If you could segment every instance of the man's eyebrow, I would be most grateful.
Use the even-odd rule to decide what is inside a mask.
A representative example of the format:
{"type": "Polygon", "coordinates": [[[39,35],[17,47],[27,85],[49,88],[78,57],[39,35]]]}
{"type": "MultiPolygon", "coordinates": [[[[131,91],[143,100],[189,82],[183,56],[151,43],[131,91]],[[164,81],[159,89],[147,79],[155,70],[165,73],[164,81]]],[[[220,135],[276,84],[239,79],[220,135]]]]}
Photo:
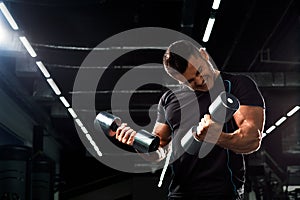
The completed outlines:
{"type": "Polygon", "coordinates": [[[190,78],[192,79],[188,79],[187,82],[191,83],[194,79],[195,78],[190,78]]]}

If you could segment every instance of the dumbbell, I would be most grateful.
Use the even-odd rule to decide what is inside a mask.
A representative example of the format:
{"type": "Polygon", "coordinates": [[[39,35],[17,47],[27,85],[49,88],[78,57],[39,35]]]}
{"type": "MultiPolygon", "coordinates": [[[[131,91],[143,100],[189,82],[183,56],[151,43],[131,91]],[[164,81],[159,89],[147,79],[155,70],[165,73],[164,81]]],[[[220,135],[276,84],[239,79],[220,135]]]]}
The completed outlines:
{"type": "MultiPolygon", "coordinates": [[[[233,115],[239,108],[240,104],[238,99],[233,95],[224,91],[223,90],[211,104],[209,107],[209,113],[211,116],[212,120],[218,123],[222,124],[227,122],[231,119],[233,115]]],[[[203,142],[195,138],[195,135],[197,131],[197,126],[193,126],[186,134],[181,140],[181,145],[186,152],[192,155],[193,155],[197,154],[203,142]]]]}
{"type": "MultiPolygon", "coordinates": [[[[140,152],[145,153],[155,151],[158,149],[160,142],[160,138],[142,129],[142,130],[137,131],[137,132],[134,138],[133,147],[134,148],[140,152]]],[[[94,125],[96,130],[98,130],[102,129],[107,136],[111,137],[115,136],[117,128],[122,124],[120,123],[122,123],[120,118],[111,114],[107,112],[101,111],[96,117],[94,121],[94,125]]]]}

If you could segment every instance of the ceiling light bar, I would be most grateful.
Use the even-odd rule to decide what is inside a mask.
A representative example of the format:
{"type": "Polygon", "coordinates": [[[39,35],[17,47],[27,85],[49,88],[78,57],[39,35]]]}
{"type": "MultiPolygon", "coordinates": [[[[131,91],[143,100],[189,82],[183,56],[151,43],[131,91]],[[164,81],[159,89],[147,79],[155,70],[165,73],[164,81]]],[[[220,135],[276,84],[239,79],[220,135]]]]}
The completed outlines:
{"type": "Polygon", "coordinates": [[[10,26],[15,30],[18,30],[19,29],[18,26],[13,18],[7,8],[3,2],[0,2],[0,9],[8,22],[9,22],[10,26]]]}
{"type": "Polygon", "coordinates": [[[70,105],[66,99],[64,99],[66,98],[62,96],[60,97],[59,97],[61,101],[66,108],[70,107],[70,105]]]}
{"type": "Polygon", "coordinates": [[[37,55],[34,50],[25,36],[20,36],[19,38],[24,46],[28,52],[32,57],[36,57],[37,55]]]}
{"type": "Polygon", "coordinates": [[[287,113],[288,118],[289,117],[296,113],[300,108],[300,106],[296,105],[298,106],[295,106],[292,110],[287,113]]]}
{"type": "MultiPolygon", "coordinates": [[[[88,133],[87,129],[83,126],[82,128],[81,126],[81,130],[84,131],[82,132],[90,136],[88,133]]],[[[91,137],[91,140],[88,141],[93,141],[91,137]]]]}
{"type": "Polygon", "coordinates": [[[272,132],[276,127],[274,124],[273,126],[272,126],[266,130],[266,134],[268,134],[272,132]]]}
{"type": "Polygon", "coordinates": [[[44,77],[49,78],[50,78],[50,75],[48,71],[44,65],[41,61],[36,61],[37,66],[38,66],[42,73],[43,73],[44,77]]]}
{"type": "MultiPolygon", "coordinates": [[[[102,156],[102,154],[96,144],[88,133],[88,131],[84,126],[80,119],[77,118],[77,114],[75,112],[71,107],[70,109],[70,105],[66,99],[62,96],[59,97],[65,107],[68,108],[68,111],[75,120],[75,121],[79,127],[80,127],[84,134],[88,137],[89,141],[94,148],[98,156],[102,156]]],[[[61,95],[61,92],[56,84],[52,78],[50,78],[50,74],[42,62],[43,61],[36,61],[36,64],[47,80],[48,83],[51,87],[55,93],[57,95],[61,95]]],[[[14,30],[18,30],[19,29],[16,23],[8,10],[3,2],[0,1],[0,9],[3,14],[6,18],[9,23],[14,30]]],[[[32,58],[38,57],[36,53],[29,42],[25,36],[20,36],[19,38],[23,45],[31,56],[32,58]]]]}
{"type": "Polygon", "coordinates": [[[207,26],[202,40],[203,42],[207,42],[209,39],[214,23],[215,22],[215,18],[209,18],[207,26]]]}
{"type": "Polygon", "coordinates": [[[262,133],[263,138],[264,137],[271,132],[277,127],[279,126],[285,121],[299,110],[300,110],[300,106],[298,105],[296,106],[291,110],[287,113],[287,115],[282,117],[276,122],[275,123],[275,124],[268,128],[265,133],[262,133]]]}
{"type": "Polygon", "coordinates": [[[220,4],[221,0],[214,0],[212,8],[216,10],[218,9],[220,4]]]}
{"type": "Polygon", "coordinates": [[[75,121],[79,127],[83,127],[83,124],[80,119],[76,118],[78,119],[75,119],[75,121]]]}
{"type": "Polygon", "coordinates": [[[61,92],[56,84],[52,78],[48,78],[50,79],[47,79],[47,81],[55,93],[56,95],[60,95],[61,93],[61,92]]]}
{"type": "Polygon", "coordinates": [[[68,108],[68,111],[74,119],[77,118],[77,114],[75,112],[72,108],[68,108]]]}
{"type": "Polygon", "coordinates": [[[88,134],[87,129],[86,131],[85,127],[82,127],[83,132],[87,132],[85,133],[88,140],[93,147],[96,152],[98,155],[99,156],[101,157],[103,155],[101,151],[99,149],[95,142],[93,140],[90,134],[88,134]]]}
{"type": "Polygon", "coordinates": [[[102,155],[103,155],[101,151],[99,150],[98,146],[94,146],[94,149],[97,153],[100,158],[102,155]]]}
{"type": "Polygon", "coordinates": [[[288,117],[283,117],[279,119],[275,124],[277,126],[278,126],[284,122],[287,118],[288,117]]]}

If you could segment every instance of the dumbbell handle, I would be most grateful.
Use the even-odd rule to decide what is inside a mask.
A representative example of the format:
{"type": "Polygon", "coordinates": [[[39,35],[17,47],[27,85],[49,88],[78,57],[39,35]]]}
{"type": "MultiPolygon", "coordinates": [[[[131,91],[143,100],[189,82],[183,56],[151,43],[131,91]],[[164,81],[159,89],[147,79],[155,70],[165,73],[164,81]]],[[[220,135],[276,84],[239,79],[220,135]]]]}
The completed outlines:
{"type": "MultiPolygon", "coordinates": [[[[228,122],[239,107],[239,102],[237,98],[233,95],[229,93],[225,92],[221,92],[218,96],[212,103],[209,107],[209,112],[211,116],[212,120],[218,123],[224,123],[228,122]]],[[[195,138],[195,136],[197,132],[197,126],[193,126],[185,135],[181,140],[181,144],[185,151],[190,154],[194,155],[198,153],[203,142],[195,138]]]]}
{"type": "MultiPolygon", "coordinates": [[[[142,129],[142,130],[137,131],[136,135],[135,135],[133,143],[133,147],[140,152],[144,153],[149,152],[156,151],[158,148],[160,143],[160,139],[159,137],[152,134],[147,131],[142,129]]],[[[103,129],[104,133],[109,136],[111,137],[115,135],[117,129],[121,124],[122,123],[120,118],[106,112],[100,112],[96,117],[94,124],[96,130],[103,129]],[[106,125],[110,124],[110,126],[106,125]]]]}

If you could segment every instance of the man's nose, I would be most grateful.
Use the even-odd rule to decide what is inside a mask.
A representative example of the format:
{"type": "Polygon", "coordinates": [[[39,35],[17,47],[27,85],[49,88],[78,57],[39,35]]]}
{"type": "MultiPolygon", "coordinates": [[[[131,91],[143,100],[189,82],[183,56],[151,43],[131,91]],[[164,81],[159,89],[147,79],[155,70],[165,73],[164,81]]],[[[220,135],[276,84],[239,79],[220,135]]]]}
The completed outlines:
{"type": "Polygon", "coordinates": [[[202,83],[203,79],[203,78],[200,74],[196,76],[196,79],[197,81],[202,83]]]}

